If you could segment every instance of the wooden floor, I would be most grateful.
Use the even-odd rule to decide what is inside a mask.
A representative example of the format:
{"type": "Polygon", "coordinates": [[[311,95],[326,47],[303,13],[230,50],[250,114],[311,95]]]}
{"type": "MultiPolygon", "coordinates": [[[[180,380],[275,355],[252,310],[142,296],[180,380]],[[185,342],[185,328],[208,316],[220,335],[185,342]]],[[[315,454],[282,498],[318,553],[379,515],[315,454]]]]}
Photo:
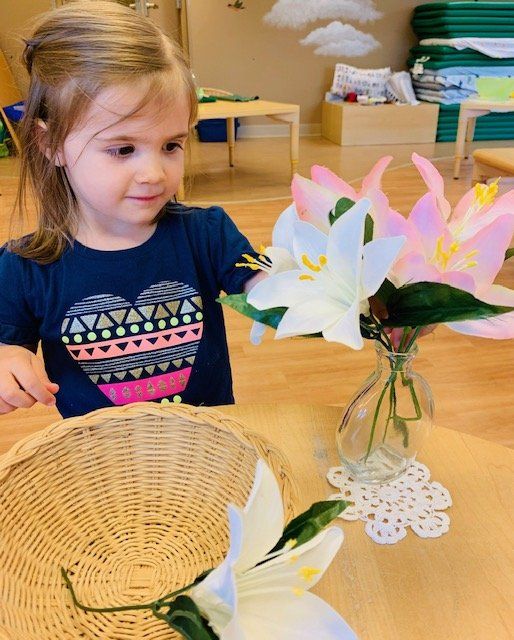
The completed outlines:
{"type": "MultiPolygon", "coordinates": [[[[355,352],[342,346],[315,340],[297,339],[274,341],[271,329],[260,347],[251,346],[248,337],[250,321],[228,310],[226,317],[237,402],[299,402],[344,405],[374,366],[374,347],[368,343],[362,352],[355,352]]],[[[512,388],[514,377],[514,341],[497,341],[467,338],[440,326],[436,332],[421,341],[417,368],[431,384],[436,401],[436,422],[441,425],[514,447],[514,394],[512,388]]],[[[289,204],[289,183],[288,140],[284,138],[239,140],[236,146],[236,168],[228,168],[226,145],[219,143],[191,145],[191,165],[192,187],[188,194],[188,201],[196,204],[222,204],[254,245],[269,244],[272,227],[277,216],[289,204]]],[[[424,185],[409,160],[413,150],[433,159],[447,181],[447,198],[453,203],[470,187],[470,162],[464,162],[461,180],[451,179],[453,144],[382,147],[340,147],[318,137],[301,138],[299,172],[308,175],[311,164],[324,164],[349,181],[359,182],[379,157],[391,153],[395,158],[384,179],[384,188],[393,206],[405,214],[424,191],[424,185]]],[[[17,163],[11,159],[0,159],[0,241],[7,238],[9,217],[17,181],[17,163]]],[[[24,434],[24,426],[32,419],[50,423],[57,414],[42,407],[36,408],[0,418],[0,441],[12,441],[24,434]]],[[[502,283],[514,288],[514,259],[505,265],[502,283]]],[[[483,143],[479,146],[503,146],[501,142],[483,143]]]]}

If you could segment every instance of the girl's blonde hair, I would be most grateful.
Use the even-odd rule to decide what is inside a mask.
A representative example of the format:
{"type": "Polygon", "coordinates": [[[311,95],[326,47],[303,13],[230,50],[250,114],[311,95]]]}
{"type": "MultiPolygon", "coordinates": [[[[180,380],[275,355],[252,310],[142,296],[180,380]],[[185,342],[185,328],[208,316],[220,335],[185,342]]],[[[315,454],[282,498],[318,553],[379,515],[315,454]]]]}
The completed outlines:
{"type": "Polygon", "coordinates": [[[10,242],[10,249],[24,257],[43,263],[53,262],[60,257],[76,231],[78,220],[77,204],[64,170],[56,160],[66,138],[85,116],[92,102],[104,89],[117,85],[127,85],[145,80],[146,94],[129,117],[156,98],[163,107],[178,97],[186,96],[190,104],[190,127],[196,119],[197,100],[194,82],[183,54],[152,22],[120,4],[107,0],[82,0],[68,4],[41,16],[25,48],[23,59],[30,76],[30,85],[20,132],[22,150],[20,176],[16,205],[19,214],[23,217],[29,193],[35,197],[37,209],[37,229],[31,236],[10,242]]]}

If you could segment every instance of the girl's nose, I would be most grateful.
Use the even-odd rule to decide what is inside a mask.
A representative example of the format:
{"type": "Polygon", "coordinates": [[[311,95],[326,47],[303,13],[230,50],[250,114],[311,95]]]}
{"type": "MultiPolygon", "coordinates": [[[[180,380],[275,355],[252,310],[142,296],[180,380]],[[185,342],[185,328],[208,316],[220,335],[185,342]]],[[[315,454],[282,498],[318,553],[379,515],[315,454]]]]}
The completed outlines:
{"type": "Polygon", "coordinates": [[[135,175],[135,181],[140,184],[155,184],[164,180],[165,174],[162,163],[157,159],[147,158],[146,157],[142,162],[135,175]]]}

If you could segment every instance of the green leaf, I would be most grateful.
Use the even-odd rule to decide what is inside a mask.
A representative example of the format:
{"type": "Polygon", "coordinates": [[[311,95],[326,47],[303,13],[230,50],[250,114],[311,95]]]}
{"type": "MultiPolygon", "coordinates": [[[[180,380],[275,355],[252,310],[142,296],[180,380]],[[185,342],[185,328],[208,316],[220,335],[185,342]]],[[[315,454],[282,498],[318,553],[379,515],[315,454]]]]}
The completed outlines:
{"type": "Polygon", "coordinates": [[[510,258],[514,256],[514,247],[508,249],[505,254],[505,259],[503,260],[507,260],[510,258]]]}
{"type": "Polygon", "coordinates": [[[347,502],[340,500],[329,500],[315,503],[308,509],[290,522],[285,528],[282,536],[272,551],[273,552],[283,548],[288,541],[294,539],[296,543],[295,547],[305,543],[313,538],[343,511],[347,506],[347,502]]]}
{"type": "Polygon", "coordinates": [[[167,613],[163,615],[153,612],[158,617],[165,620],[171,628],[179,632],[187,640],[220,640],[214,632],[205,618],[203,618],[195,602],[188,596],[180,595],[171,604],[167,613]]]}
{"type": "Polygon", "coordinates": [[[388,318],[381,321],[385,326],[394,327],[419,327],[431,324],[488,318],[504,313],[514,311],[513,307],[494,305],[479,300],[469,293],[446,284],[429,282],[421,282],[402,287],[394,292],[388,299],[387,304],[388,318]]]}
{"type": "Polygon", "coordinates": [[[378,290],[374,295],[380,299],[386,306],[389,299],[398,289],[386,278],[378,290]]]}
{"type": "Polygon", "coordinates": [[[334,210],[329,213],[329,222],[331,226],[334,224],[337,219],[352,207],[353,207],[356,202],[348,198],[344,197],[337,201],[334,210]]]}
{"type": "Polygon", "coordinates": [[[276,329],[287,309],[286,307],[280,307],[263,310],[258,310],[247,302],[247,294],[240,294],[228,295],[217,299],[217,301],[253,319],[276,329]]]}
{"type": "Polygon", "coordinates": [[[374,226],[374,222],[372,218],[369,214],[367,214],[365,220],[364,243],[365,245],[373,239],[374,226]]]}

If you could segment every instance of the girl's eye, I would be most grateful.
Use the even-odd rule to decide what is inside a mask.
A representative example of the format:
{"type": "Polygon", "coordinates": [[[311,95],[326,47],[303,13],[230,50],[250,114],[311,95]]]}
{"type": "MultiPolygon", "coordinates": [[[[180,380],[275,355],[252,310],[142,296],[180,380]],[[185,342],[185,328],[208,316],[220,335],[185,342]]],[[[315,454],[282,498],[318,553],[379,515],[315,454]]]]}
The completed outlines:
{"type": "Polygon", "coordinates": [[[129,155],[133,153],[135,149],[133,145],[126,145],[124,146],[111,149],[107,149],[107,153],[112,156],[117,157],[124,157],[129,155]]]}
{"type": "Polygon", "coordinates": [[[168,142],[164,145],[163,149],[167,152],[173,152],[177,150],[177,149],[181,149],[183,148],[179,143],[173,142],[168,142]]]}

